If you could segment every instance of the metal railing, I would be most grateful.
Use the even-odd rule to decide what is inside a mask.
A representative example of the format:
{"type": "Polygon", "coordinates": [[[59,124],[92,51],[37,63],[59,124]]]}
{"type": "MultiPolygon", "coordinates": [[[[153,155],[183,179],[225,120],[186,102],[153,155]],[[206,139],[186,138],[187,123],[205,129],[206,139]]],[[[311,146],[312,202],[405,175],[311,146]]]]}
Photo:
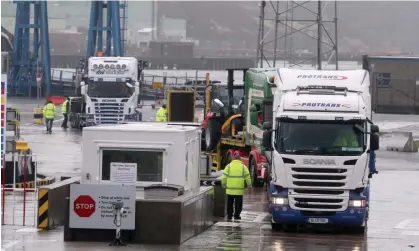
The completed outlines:
{"type": "Polygon", "coordinates": [[[2,189],[1,187],[2,195],[2,225],[11,225],[36,226],[37,213],[37,191],[39,182],[36,181],[37,173],[37,165],[36,156],[22,152],[24,153],[6,154],[5,159],[11,159],[13,164],[13,168],[9,168],[4,165],[2,169],[2,189]],[[9,171],[12,171],[12,181],[7,184],[6,179],[9,171]],[[34,177],[30,181],[29,177],[34,177]],[[32,162],[34,163],[32,168],[32,162]]]}

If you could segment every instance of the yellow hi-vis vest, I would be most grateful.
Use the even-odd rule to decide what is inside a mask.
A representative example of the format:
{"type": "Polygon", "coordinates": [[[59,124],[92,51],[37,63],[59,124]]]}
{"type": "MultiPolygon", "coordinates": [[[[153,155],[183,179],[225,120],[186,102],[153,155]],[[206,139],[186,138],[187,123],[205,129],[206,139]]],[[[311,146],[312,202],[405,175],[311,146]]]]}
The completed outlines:
{"type": "Polygon", "coordinates": [[[226,195],[244,195],[244,191],[246,187],[251,187],[251,180],[248,168],[239,160],[234,160],[225,167],[223,173],[221,182],[222,186],[226,188],[226,195]]]}
{"type": "Polygon", "coordinates": [[[54,119],[56,115],[56,106],[54,104],[50,103],[48,103],[48,104],[44,106],[43,111],[44,118],[49,119],[54,119]]]}
{"type": "Polygon", "coordinates": [[[346,132],[342,132],[344,133],[340,133],[337,139],[335,140],[334,145],[336,147],[359,147],[359,143],[356,136],[352,133],[346,132]]]}
{"type": "Polygon", "coordinates": [[[159,122],[166,122],[167,120],[167,110],[164,108],[162,107],[157,111],[156,116],[156,121],[159,122]]]}
{"type": "Polygon", "coordinates": [[[67,106],[69,101],[67,100],[65,100],[62,104],[61,110],[62,114],[67,114],[67,106]]]}

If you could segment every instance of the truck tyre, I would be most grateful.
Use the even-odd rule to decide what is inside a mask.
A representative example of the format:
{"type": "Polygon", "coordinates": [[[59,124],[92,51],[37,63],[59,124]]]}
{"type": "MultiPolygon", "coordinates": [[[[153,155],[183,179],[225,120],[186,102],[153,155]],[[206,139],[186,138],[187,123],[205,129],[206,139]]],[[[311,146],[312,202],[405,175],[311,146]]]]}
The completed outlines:
{"type": "Polygon", "coordinates": [[[249,173],[250,173],[252,181],[253,187],[263,187],[264,183],[264,182],[259,180],[257,176],[257,166],[255,158],[251,158],[250,167],[249,173]]]}
{"type": "Polygon", "coordinates": [[[351,229],[354,234],[360,235],[364,235],[366,233],[367,227],[368,226],[354,226],[356,227],[352,227],[352,229],[351,229]]]}
{"type": "Polygon", "coordinates": [[[298,230],[299,226],[296,224],[284,224],[283,227],[283,231],[287,233],[291,233],[298,232],[298,230]]]}
{"type": "Polygon", "coordinates": [[[207,124],[207,126],[205,130],[205,142],[206,150],[209,151],[214,150],[221,136],[221,126],[220,122],[214,119],[210,119],[207,124]]]}
{"type": "Polygon", "coordinates": [[[273,223],[271,221],[271,226],[272,230],[277,231],[281,231],[281,224],[273,223]]]}

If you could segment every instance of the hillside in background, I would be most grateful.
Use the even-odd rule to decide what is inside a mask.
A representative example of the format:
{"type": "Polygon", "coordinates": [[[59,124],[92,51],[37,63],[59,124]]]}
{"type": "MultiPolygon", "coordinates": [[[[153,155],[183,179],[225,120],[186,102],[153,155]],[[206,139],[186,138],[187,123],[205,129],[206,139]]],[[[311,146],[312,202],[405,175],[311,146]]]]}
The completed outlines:
{"type": "MultiPolygon", "coordinates": [[[[419,39],[419,32],[417,28],[419,21],[419,2],[338,2],[338,29],[339,41],[341,49],[351,44],[363,44],[368,50],[384,50],[385,48],[400,47],[401,50],[419,53],[418,43],[419,39]]],[[[259,12],[258,2],[205,2],[201,1],[193,2],[182,2],[167,1],[158,3],[159,14],[175,18],[186,18],[188,22],[188,36],[195,37],[201,40],[217,41],[226,40],[237,46],[244,44],[253,48],[256,44],[259,12]]],[[[300,8],[295,14],[302,18],[314,18],[309,12],[300,8]]],[[[329,1],[326,10],[329,19],[333,18],[333,2],[329,1]]],[[[311,3],[310,9],[315,10],[316,3],[311,3]]],[[[284,1],[281,8],[285,9],[284,1]]],[[[273,8],[265,8],[269,11],[273,8]]]]}
{"type": "MultiPolygon", "coordinates": [[[[349,50],[354,48],[378,51],[398,49],[408,52],[419,53],[418,43],[419,39],[419,32],[417,26],[419,22],[419,2],[388,2],[384,1],[378,2],[345,2],[339,1],[338,14],[339,22],[338,34],[340,51],[349,50]]],[[[158,14],[173,18],[187,19],[187,36],[200,40],[201,44],[207,47],[242,48],[254,49],[256,46],[259,10],[258,1],[237,2],[205,1],[188,2],[168,1],[158,1],[158,14]]],[[[76,26],[87,26],[89,19],[89,3],[74,1],[48,1],[50,17],[57,17],[66,18],[69,25],[76,26]]],[[[142,1],[130,1],[128,5],[128,28],[134,30],[151,23],[151,3],[142,1]]],[[[14,4],[9,1],[1,1],[2,16],[15,16],[14,4]]],[[[312,48],[313,42],[305,37],[297,37],[292,41],[300,47],[312,48]]],[[[327,18],[333,18],[333,2],[324,1],[329,5],[326,9],[327,18]]],[[[308,11],[299,10],[296,14],[303,18],[314,18],[308,11]]],[[[286,2],[281,2],[282,7],[286,2]]]]}

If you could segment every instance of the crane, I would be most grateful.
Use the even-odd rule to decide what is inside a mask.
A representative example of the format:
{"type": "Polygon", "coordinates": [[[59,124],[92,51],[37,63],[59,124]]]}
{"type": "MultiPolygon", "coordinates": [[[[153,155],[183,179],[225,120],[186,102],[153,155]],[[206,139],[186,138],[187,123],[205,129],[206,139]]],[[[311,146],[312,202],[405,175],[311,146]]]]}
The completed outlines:
{"type": "MultiPolygon", "coordinates": [[[[48,15],[48,1],[36,0],[38,1],[15,1],[16,7],[16,17],[12,57],[12,61],[8,78],[9,96],[36,96],[38,89],[45,90],[44,95],[48,96],[52,94],[53,87],[54,81],[51,77],[51,67],[49,38],[48,15]],[[38,87],[36,79],[37,75],[42,77],[38,87]]],[[[91,1],[90,22],[88,36],[86,58],[96,55],[99,51],[105,56],[124,56],[124,43],[126,39],[127,7],[127,1],[108,0],[110,1],[91,1]],[[104,33],[106,33],[105,47],[103,44],[104,33]]],[[[54,93],[54,95],[62,95],[62,93],[54,93]]],[[[58,88],[59,92],[63,89],[58,88]]]]}

